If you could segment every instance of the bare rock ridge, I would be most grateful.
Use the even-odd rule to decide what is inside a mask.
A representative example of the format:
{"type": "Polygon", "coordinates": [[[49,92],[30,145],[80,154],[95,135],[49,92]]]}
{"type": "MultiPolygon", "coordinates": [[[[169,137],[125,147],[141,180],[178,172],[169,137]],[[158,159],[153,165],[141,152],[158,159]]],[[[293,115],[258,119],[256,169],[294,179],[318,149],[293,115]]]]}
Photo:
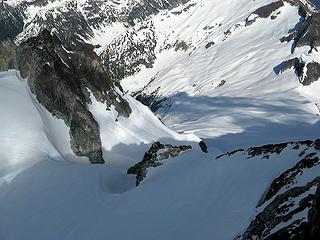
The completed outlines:
{"type": "Polygon", "coordinates": [[[273,180],[265,193],[257,205],[257,214],[248,227],[245,232],[234,239],[250,240],[254,239],[277,240],[291,239],[300,240],[314,240],[319,239],[320,235],[319,207],[320,191],[320,139],[314,141],[306,140],[308,141],[291,142],[276,144],[270,144],[259,147],[253,147],[246,150],[242,149],[232,151],[217,157],[217,159],[227,160],[231,156],[244,155],[249,159],[269,161],[278,161],[284,152],[295,152],[297,156],[298,160],[294,166],[283,172],[273,180]]]}
{"type": "Polygon", "coordinates": [[[179,154],[191,149],[193,147],[187,145],[175,146],[168,144],[162,144],[159,142],[155,142],[145,154],[142,161],[133,166],[128,169],[127,173],[132,175],[136,175],[136,186],[137,186],[143,181],[147,174],[148,168],[154,167],[153,168],[161,166],[164,164],[163,161],[178,156],[179,154]]]}
{"type": "Polygon", "coordinates": [[[312,240],[318,239],[318,233],[310,233],[311,229],[318,226],[313,225],[309,218],[303,220],[299,219],[286,226],[283,228],[277,229],[277,225],[280,225],[282,222],[289,223],[294,216],[304,211],[308,212],[312,212],[312,206],[317,196],[315,194],[316,189],[319,188],[320,178],[316,178],[305,186],[291,188],[285,192],[277,196],[262,212],[258,214],[241,239],[253,239],[256,237],[263,239],[273,240],[278,239],[299,239],[312,240]]]}
{"type": "Polygon", "coordinates": [[[115,89],[98,56],[90,50],[86,50],[70,52],[65,49],[56,35],[51,35],[49,31],[43,30],[38,36],[29,39],[18,46],[7,40],[0,43],[0,55],[10,54],[10,60],[6,62],[1,58],[0,63],[4,64],[0,68],[4,70],[11,68],[16,64],[20,73],[23,78],[28,78],[28,84],[32,92],[40,103],[50,112],[55,116],[63,120],[70,129],[71,146],[76,155],[88,157],[91,163],[105,163],[102,154],[102,148],[98,124],[86,106],[91,103],[90,98],[90,91],[98,101],[105,103],[109,106],[114,105],[119,115],[128,117],[131,113],[131,109],[129,105],[115,89]]]}

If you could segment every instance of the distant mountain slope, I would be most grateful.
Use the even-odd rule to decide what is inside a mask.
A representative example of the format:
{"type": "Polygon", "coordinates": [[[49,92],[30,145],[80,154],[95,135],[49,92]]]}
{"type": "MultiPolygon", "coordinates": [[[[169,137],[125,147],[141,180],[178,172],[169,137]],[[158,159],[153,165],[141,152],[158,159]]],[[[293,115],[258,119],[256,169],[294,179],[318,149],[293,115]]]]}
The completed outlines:
{"type": "Polygon", "coordinates": [[[281,70],[285,61],[295,58],[304,63],[303,74],[317,80],[317,74],[308,74],[306,64],[319,61],[318,50],[311,50],[307,41],[295,47],[295,40],[283,41],[282,38],[290,33],[299,35],[305,26],[309,26],[311,37],[317,26],[318,13],[308,13],[291,1],[274,1],[282,4],[269,4],[273,1],[245,2],[238,3],[202,1],[189,10],[178,15],[158,16],[153,19],[158,45],[155,51],[157,58],[152,69],[144,69],[134,76],[129,77],[120,82],[125,89],[130,91],[140,100],[151,107],[167,125],[180,132],[193,132],[224,149],[236,148],[240,143],[247,147],[258,142],[262,144],[274,142],[304,139],[310,136],[317,137],[319,107],[319,81],[315,81],[306,86],[302,86],[293,65],[291,70],[281,70]],[[174,42],[186,42],[187,51],[175,51],[174,42]],[[168,43],[169,49],[160,49],[163,42],[168,43]],[[215,141],[220,136],[225,137],[226,141],[215,141]],[[306,24],[312,17],[314,24],[306,24]],[[299,22],[304,22],[300,28],[299,22]],[[296,50],[291,53],[292,47],[296,50]]]}

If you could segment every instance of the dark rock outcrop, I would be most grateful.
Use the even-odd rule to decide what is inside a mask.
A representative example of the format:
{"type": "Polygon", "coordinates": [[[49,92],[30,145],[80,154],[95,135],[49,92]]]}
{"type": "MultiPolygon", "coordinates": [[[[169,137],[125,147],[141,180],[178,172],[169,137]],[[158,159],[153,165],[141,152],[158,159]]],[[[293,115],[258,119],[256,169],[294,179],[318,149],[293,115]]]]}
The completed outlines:
{"type": "Polygon", "coordinates": [[[202,152],[207,153],[208,153],[208,148],[206,144],[202,139],[199,143],[200,149],[201,147],[202,152]]]}
{"type": "Polygon", "coordinates": [[[311,238],[309,239],[320,239],[320,186],[318,186],[312,205],[311,209],[309,212],[308,218],[310,227],[310,232],[311,238]]]}
{"type": "MultiPolygon", "coordinates": [[[[252,13],[245,21],[245,26],[249,26],[255,22],[257,18],[267,18],[271,16],[271,14],[280,8],[284,6],[284,4],[282,0],[278,0],[280,1],[273,2],[269,4],[259,8],[252,13]]],[[[273,19],[275,18],[274,16],[273,19]]]]}
{"type": "Polygon", "coordinates": [[[307,72],[306,70],[306,75],[302,80],[302,84],[305,86],[309,85],[314,82],[318,80],[320,77],[320,64],[316,62],[313,61],[309,63],[306,66],[307,72]]]}
{"type": "Polygon", "coordinates": [[[305,86],[309,85],[314,82],[318,80],[320,77],[320,64],[314,61],[312,61],[308,63],[303,62],[302,60],[297,58],[294,58],[283,62],[274,68],[274,73],[278,74],[282,73],[290,69],[294,69],[295,72],[301,84],[305,86]]]}
{"type": "Polygon", "coordinates": [[[215,44],[216,43],[211,41],[207,43],[205,47],[207,49],[215,45],[215,44]]]}
{"type": "Polygon", "coordinates": [[[295,178],[305,170],[314,167],[314,166],[319,164],[319,158],[314,156],[317,153],[313,153],[309,154],[301,160],[293,167],[284,172],[278,177],[273,181],[269,189],[263,198],[260,202],[259,205],[263,204],[269,200],[278,193],[279,190],[285,185],[291,184],[294,183],[295,178]]]}
{"type": "Polygon", "coordinates": [[[237,149],[232,151],[231,151],[220,155],[215,158],[218,159],[225,157],[228,157],[233,155],[239,152],[243,152],[246,150],[242,149],[237,149]]]}
{"type": "MultiPolygon", "coordinates": [[[[90,96],[90,91],[98,101],[105,103],[109,106],[114,105],[119,115],[126,116],[130,116],[131,110],[129,105],[115,89],[98,56],[93,52],[87,49],[70,52],[65,49],[56,35],[51,35],[50,31],[44,30],[37,37],[31,38],[21,44],[12,53],[16,58],[17,68],[20,72],[22,78],[27,78],[28,84],[32,92],[36,97],[39,103],[55,116],[63,120],[70,129],[71,147],[76,155],[88,157],[91,163],[105,163],[102,154],[102,147],[98,125],[87,106],[91,103],[90,96]]],[[[11,52],[10,47],[1,49],[0,56],[7,51],[11,52]]],[[[1,69],[9,64],[4,63],[1,69]]]]}
{"type": "MultiPolygon", "coordinates": [[[[320,178],[316,178],[316,179],[309,183],[303,187],[296,187],[288,190],[282,194],[278,195],[262,212],[257,215],[254,221],[252,221],[246,232],[238,239],[248,240],[255,239],[280,239],[275,236],[280,235],[284,236],[284,231],[292,230],[297,228],[297,226],[301,227],[301,224],[304,223],[307,225],[309,223],[301,219],[294,221],[294,225],[290,225],[273,233],[272,232],[273,229],[282,222],[288,222],[292,219],[294,215],[306,210],[310,209],[316,196],[312,192],[312,188],[319,186],[320,182],[320,178]]],[[[297,231],[305,235],[304,231],[297,231]]],[[[292,239],[291,237],[283,239],[292,239]]],[[[292,233],[288,235],[292,237],[292,233]]],[[[298,239],[305,239],[303,238],[295,238],[298,239]]]]}
{"type": "MultiPolygon", "coordinates": [[[[273,180],[257,206],[257,214],[244,233],[236,237],[237,240],[251,240],[255,239],[274,240],[294,239],[297,240],[314,240],[319,239],[320,220],[319,216],[320,182],[320,173],[318,173],[320,161],[319,140],[312,141],[308,140],[306,141],[292,142],[277,144],[271,144],[260,147],[253,147],[243,152],[244,156],[248,155],[248,158],[258,157],[262,159],[271,157],[275,159],[281,156],[285,156],[284,150],[292,152],[295,151],[297,156],[301,158],[295,165],[282,173],[278,177],[273,180]]],[[[233,151],[233,152],[219,156],[225,158],[239,151],[233,151]]]]}
{"type": "Polygon", "coordinates": [[[176,42],[173,46],[175,51],[187,51],[190,47],[191,46],[184,41],[182,40],[180,41],[176,41],[176,42]]]}
{"type": "Polygon", "coordinates": [[[31,90],[41,104],[50,112],[55,116],[62,118],[70,129],[71,145],[74,152],[80,156],[87,156],[91,163],[104,163],[102,156],[102,149],[98,126],[92,115],[87,109],[86,105],[89,101],[89,94],[86,89],[86,86],[81,82],[82,78],[86,79],[68,57],[67,53],[63,51],[61,43],[57,37],[53,36],[47,31],[43,31],[38,37],[30,39],[20,45],[17,51],[18,65],[23,78],[28,77],[28,83],[31,90]]]}
{"type": "Polygon", "coordinates": [[[294,69],[298,77],[301,78],[303,74],[303,69],[305,65],[300,59],[296,57],[297,58],[290,59],[286,61],[284,61],[280,64],[274,68],[274,72],[277,74],[278,74],[282,73],[291,69],[294,69]]]}
{"type": "Polygon", "coordinates": [[[162,98],[157,96],[156,94],[152,93],[149,95],[145,94],[141,92],[136,94],[135,95],[136,99],[140,102],[146,106],[148,106],[152,112],[156,112],[158,110],[163,107],[162,103],[166,102],[167,98],[162,98]]]}
{"type": "MultiPolygon", "coordinates": [[[[320,13],[317,11],[311,11],[309,7],[303,2],[296,0],[285,0],[293,5],[297,5],[299,8],[300,22],[285,36],[280,39],[281,42],[288,42],[292,41],[291,53],[294,54],[296,48],[305,46],[310,47],[309,54],[310,54],[314,51],[318,51],[317,47],[320,47],[320,13]]],[[[304,62],[303,59],[294,58],[283,62],[274,68],[275,73],[278,74],[283,72],[289,69],[293,68],[301,84],[305,86],[311,84],[316,81],[320,78],[320,64],[315,61],[310,61],[304,62]]]]}
{"type": "Polygon", "coordinates": [[[310,141],[312,140],[304,140],[306,141],[290,142],[275,144],[269,144],[257,147],[253,147],[246,149],[248,150],[240,149],[234,150],[218,156],[215,158],[217,159],[234,155],[240,152],[243,152],[243,154],[246,154],[248,159],[256,157],[261,157],[261,159],[269,159],[272,154],[275,154],[280,155],[284,149],[288,148],[289,146],[293,146],[292,149],[299,149],[304,148],[304,149],[299,155],[301,158],[304,154],[305,156],[306,151],[313,147],[316,151],[320,150],[319,145],[320,140],[310,141]]]}
{"type": "Polygon", "coordinates": [[[320,24],[320,13],[313,13],[309,15],[307,15],[303,18],[303,22],[298,28],[296,31],[294,42],[294,47],[311,46],[309,47],[314,48],[320,46],[320,30],[319,32],[320,24]]]}
{"type": "Polygon", "coordinates": [[[148,94],[144,93],[144,89],[146,88],[148,87],[150,83],[152,83],[157,76],[156,76],[151,79],[151,80],[144,88],[143,90],[137,92],[132,95],[139,101],[146,106],[148,106],[152,112],[155,112],[161,108],[164,108],[169,109],[171,106],[170,99],[166,97],[161,96],[159,93],[160,88],[148,94]]]}
{"type": "Polygon", "coordinates": [[[254,147],[250,148],[247,150],[249,158],[255,157],[258,156],[262,156],[262,158],[264,158],[268,159],[272,153],[273,155],[274,153],[279,154],[287,147],[289,143],[281,143],[279,144],[270,144],[259,147],[254,147]]]}
{"type": "Polygon", "coordinates": [[[243,23],[238,23],[232,26],[224,32],[225,37],[223,41],[227,39],[230,35],[238,29],[242,28],[243,27],[247,27],[255,23],[258,18],[266,18],[270,17],[271,20],[274,20],[280,12],[281,11],[276,11],[280,8],[284,6],[283,0],[278,0],[278,1],[265,5],[257,9],[253,12],[245,19],[243,23]]]}
{"type": "Polygon", "coordinates": [[[163,165],[163,161],[177,156],[181,153],[191,149],[193,147],[184,145],[180,146],[175,146],[168,144],[162,144],[159,142],[155,142],[145,154],[142,161],[133,166],[128,169],[127,173],[129,174],[136,175],[136,186],[137,186],[143,181],[146,176],[148,168],[153,167],[157,167],[163,165]]]}

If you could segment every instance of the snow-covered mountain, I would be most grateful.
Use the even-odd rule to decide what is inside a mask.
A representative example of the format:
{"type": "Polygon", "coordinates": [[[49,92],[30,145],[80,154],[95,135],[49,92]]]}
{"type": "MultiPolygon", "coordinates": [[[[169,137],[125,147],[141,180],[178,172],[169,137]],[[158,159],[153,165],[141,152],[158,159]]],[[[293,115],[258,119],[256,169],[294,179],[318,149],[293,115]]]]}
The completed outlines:
{"type": "Polygon", "coordinates": [[[181,239],[209,239],[230,240],[234,239],[303,240],[320,239],[320,174],[319,170],[320,60],[318,49],[320,45],[320,2],[315,0],[122,0],[5,0],[0,3],[0,123],[3,128],[0,132],[0,216],[0,239],[181,239]]]}

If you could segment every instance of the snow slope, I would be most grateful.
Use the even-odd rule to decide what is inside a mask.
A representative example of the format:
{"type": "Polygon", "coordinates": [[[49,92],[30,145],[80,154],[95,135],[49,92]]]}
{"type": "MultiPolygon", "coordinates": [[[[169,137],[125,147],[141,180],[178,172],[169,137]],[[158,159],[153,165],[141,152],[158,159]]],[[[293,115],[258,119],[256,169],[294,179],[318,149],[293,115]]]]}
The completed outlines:
{"type": "MultiPolygon", "coordinates": [[[[5,126],[0,133],[1,146],[0,187],[0,215],[5,217],[0,218],[0,239],[71,239],[210,239],[229,240],[244,232],[257,213],[256,205],[273,180],[300,160],[299,151],[288,149],[280,155],[273,155],[268,159],[263,159],[259,156],[248,159],[245,154],[238,154],[231,158],[215,159],[222,152],[236,148],[289,140],[312,139],[319,137],[319,110],[314,103],[319,103],[319,86],[317,82],[303,88],[291,71],[276,76],[274,68],[284,60],[292,58],[290,53],[291,43],[280,43],[279,39],[288,33],[299,20],[296,7],[285,4],[275,19],[259,19],[247,28],[244,22],[251,12],[272,1],[199,0],[192,2],[197,4],[184,12],[183,7],[169,11],[163,11],[152,17],[157,35],[157,59],[152,69],[142,69],[140,73],[125,79],[121,83],[127,91],[134,92],[141,90],[147,95],[157,91],[158,97],[167,99],[157,113],[167,125],[178,132],[193,133],[205,139],[209,147],[209,154],[203,154],[197,146],[198,138],[192,134],[180,135],[168,129],[145,107],[129,96],[125,96],[133,110],[132,116],[128,119],[117,116],[116,110],[105,111],[106,106],[98,102],[91,95],[92,105],[88,106],[100,126],[104,155],[108,164],[99,166],[77,163],[83,160],[72,155],[66,138],[68,130],[61,121],[51,117],[34,100],[24,82],[16,78],[16,72],[12,71],[0,74],[0,110],[5,113],[0,119],[1,126],[5,126]],[[185,143],[193,145],[193,150],[169,160],[162,166],[149,171],[146,179],[136,189],[134,177],[126,174],[127,168],[140,160],[152,141],[158,140],[174,144],[185,143]],[[177,40],[186,42],[191,47],[186,51],[164,50],[164,46],[174,45],[177,40]],[[216,44],[206,48],[211,41],[216,44]],[[230,29],[231,34],[225,34],[230,29]]],[[[307,49],[297,49],[295,56],[307,55],[307,49]]],[[[112,35],[116,36],[123,28],[115,28],[112,35]]],[[[100,38],[95,43],[106,39],[100,38]]]]}
{"type": "Polygon", "coordinates": [[[145,106],[133,98],[127,95],[123,95],[124,99],[129,102],[132,112],[129,118],[123,117],[119,117],[113,106],[110,111],[106,111],[107,105],[97,101],[91,93],[91,98],[92,104],[88,106],[90,110],[99,124],[104,157],[107,162],[124,167],[128,167],[140,159],[151,143],[158,140],[164,141],[167,143],[174,143],[186,141],[195,145],[201,140],[193,134],[188,134],[180,135],[171,130],[161,123],[157,117],[145,106]]]}
{"type": "Polygon", "coordinates": [[[238,157],[228,159],[216,160],[210,155],[205,155],[197,149],[186,153],[168,162],[163,166],[149,172],[147,178],[137,189],[134,185],[134,178],[126,174],[125,169],[114,165],[88,165],[69,162],[41,161],[23,171],[10,182],[3,182],[0,187],[0,214],[5,217],[0,219],[0,238],[5,239],[102,239],[108,238],[125,239],[130,238],[151,239],[214,239],[229,240],[239,233],[243,232],[256,213],[255,206],[271,181],[279,174],[295,164],[299,160],[298,151],[293,152],[287,151],[281,157],[275,156],[269,159],[238,157]]]}
{"type": "Polygon", "coordinates": [[[0,103],[1,115],[0,122],[2,129],[0,133],[1,145],[1,163],[0,174],[1,182],[4,180],[10,180],[15,177],[16,173],[35,164],[43,160],[51,159],[54,161],[86,161],[86,159],[77,157],[72,153],[69,136],[67,128],[62,120],[55,119],[42,107],[37,104],[30,92],[25,80],[20,80],[16,71],[0,72],[0,99],[0,103]]]}
{"type": "MultiPolygon", "coordinates": [[[[9,216],[0,220],[0,239],[7,239],[57,239],[87,239],[89,235],[85,235],[79,228],[91,222],[90,216],[100,219],[107,218],[115,224],[113,216],[109,218],[109,214],[116,216],[119,212],[116,207],[119,203],[118,194],[126,192],[135,187],[135,178],[126,174],[127,168],[139,161],[152,142],[158,140],[176,144],[189,143],[199,152],[198,142],[200,139],[193,135],[179,135],[166,127],[153,115],[149,109],[129,96],[125,96],[133,111],[131,118],[119,117],[114,109],[107,111],[105,105],[96,101],[92,95],[92,103],[89,107],[100,126],[104,155],[108,163],[104,165],[97,166],[89,165],[88,159],[75,156],[71,151],[68,129],[62,120],[57,119],[40,106],[30,91],[25,80],[21,79],[17,71],[0,72],[0,108],[2,115],[0,122],[3,127],[0,133],[1,144],[0,183],[0,213],[9,216]],[[72,225],[78,229],[74,233],[70,226],[72,225]],[[14,229],[17,223],[19,228],[14,229]],[[78,222],[80,218],[84,220],[78,222]]],[[[102,239],[105,233],[99,232],[95,239],[102,239]]],[[[128,209],[132,202],[128,200],[123,210],[128,209]]],[[[85,234],[90,234],[86,229],[85,234]]],[[[98,227],[90,224],[93,228],[98,227]]],[[[136,200],[140,199],[139,195],[136,200]]]]}
{"type": "Polygon", "coordinates": [[[245,26],[245,19],[258,8],[273,1],[195,1],[196,5],[189,10],[178,15],[167,13],[164,18],[161,14],[153,19],[158,38],[167,43],[174,43],[177,39],[185,42],[191,46],[186,52],[175,52],[174,49],[159,51],[154,67],[150,69],[144,69],[136,75],[127,78],[122,81],[122,85],[127,91],[137,92],[141,90],[144,95],[156,94],[159,100],[167,99],[161,103],[162,107],[156,113],[166,125],[179,132],[192,132],[205,139],[212,146],[217,147],[225,151],[242,146],[247,147],[257,143],[261,144],[317,137],[319,129],[319,110],[317,106],[320,100],[318,94],[320,90],[317,81],[308,87],[302,87],[292,70],[279,75],[276,74],[276,67],[283,61],[296,56],[305,59],[311,58],[307,48],[297,48],[294,54],[290,54],[293,42],[281,43],[279,39],[291,31],[299,21],[298,8],[287,3],[272,14],[277,18],[259,18],[249,26],[245,26]],[[207,43],[214,43],[214,46],[207,47],[207,43]]]}

